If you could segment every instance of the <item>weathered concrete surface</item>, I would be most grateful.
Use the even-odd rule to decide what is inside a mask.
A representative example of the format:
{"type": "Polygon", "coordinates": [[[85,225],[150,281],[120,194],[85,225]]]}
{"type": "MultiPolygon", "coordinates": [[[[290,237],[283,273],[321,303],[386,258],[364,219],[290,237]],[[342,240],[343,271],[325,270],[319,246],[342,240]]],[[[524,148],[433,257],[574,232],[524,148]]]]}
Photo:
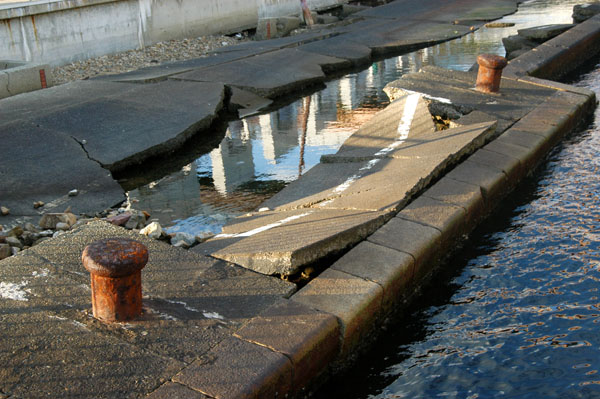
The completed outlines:
{"type": "Polygon", "coordinates": [[[382,306],[383,290],[378,284],[344,272],[332,269],[327,269],[293,296],[292,300],[313,308],[333,314],[341,321],[342,351],[343,356],[350,356],[351,352],[369,331],[360,326],[372,324],[380,314],[382,306]]]}
{"type": "Polygon", "coordinates": [[[267,275],[274,274],[289,275],[298,272],[300,268],[324,257],[340,251],[364,239],[382,225],[386,221],[387,212],[374,212],[343,210],[300,209],[288,211],[274,212],[270,211],[251,214],[237,218],[223,228],[223,232],[212,239],[193,248],[192,251],[226,260],[267,275]]]}
{"type": "Polygon", "coordinates": [[[118,204],[125,199],[123,190],[111,177],[109,172],[90,159],[79,143],[73,138],[39,126],[29,121],[19,120],[5,124],[0,124],[0,139],[4,149],[0,158],[0,200],[3,206],[10,208],[10,215],[2,217],[2,224],[8,225],[12,222],[30,221],[36,224],[43,212],[62,211],[69,206],[76,214],[85,213],[93,214],[99,210],[108,208],[118,204]],[[33,203],[37,201],[42,201],[47,204],[41,209],[34,209],[33,203]],[[80,194],[73,198],[68,196],[69,190],[78,189],[80,194]]]}
{"type": "Polygon", "coordinates": [[[152,391],[233,334],[245,323],[293,292],[294,285],[164,244],[102,222],[94,222],[3,261],[0,270],[0,327],[5,338],[0,345],[3,354],[0,366],[0,392],[22,397],[70,395],[92,397],[125,397],[133,394],[142,395],[152,391]],[[133,237],[148,246],[151,258],[143,272],[144,313],[140,319],[128,324],[109,325],[97,322],[91,316],[91,298],[88,275],[81,263],[81,252],[89,242],[108,237],[133,237]],[[103,377],[89,381],[89,377],[101,372],[103,377]]]}
{"type": "Polygon", "coordinates": [[[542,102],[556,90],[521,81],[510,79],[502,79],[499,94],[489,95],[474,90],[476,74],[471,72],[451,71],[436,67],[424,67],[421,72],[403,76],[402,78],[387,85],[384,90],[390,98],[395,99],[412,92],[424,93],[431,102],[430,109],[436,115],[448,116],[452,119],[468,114],[473,111],[483,112],[498,120],[498,131],[501,132],[528,113],[538,104],[542,102]]]}
{"type": "Polygon", "coordinates": [[[264,311],[259,317],[253,319],[238,331],[235,335],[248,341],[253,342],[284,354],[290,359],[295,369],[293,377],[292,388],[292,393],[301,393],[304,388],[336,359],[339,354],[340,346],[340,327],[337,318],[329,313],[319,312],[294,301],[282,300],[264,311]]]}
{"type": "MultiPolygon", "coordinates": [[[[383,152],[379,157],[366,158],[366,154],[380,152],[390,146],[390,140],[380,140],[376,137],[372,140],[388,147],[362,148],[342,147],[339,153],[325,158],[328,162],[319,165],[263,204],[281,210],[303,208],[308,207],[322,209],[348,209],[378,211],[397,211],[409,201],[413,195],[423,188],[432,180],[462,157],[484,144],[485,140],[494,134],[494,122],[488,122],[438,132],[422,133],[414,137],[410,136],[395,147],[383,152]],[[356,154],[355,158],[345,154],[356,154]]],[[[360,138],[354,140],[352,135],[347,141],[360,141],[360,138]]],[[[360,129],[356,134],[362,136],[360,129]]]]}
{"type": "Polygon", "coordinates": [[[357,16],[383,18],[422,19],[450,23],[471,23],[479,21],[482,22],[497,19],[505,15],[514,13],[517,9],[515,1],[507,0],[498,0],[486,1],[484,5],[480,1],[474,0],[462,0],[450,3],[443,2],[433,5],[430,3],[417,0],[396,0],[386,5],[363,11],[356,14],[357,16]]]}
{"type": "Polygon", "coordinates": [[[175,75],[171,79],[205,82],[221,82],[228,85],[251,91],[263,97],[272,98],[279,97],[286,93],[319,83],[325,80],[324,70],[340,69],[350,67],[350,61],[292,49],[283,49],[256,56],[235,61],[222,65],[198,69],[194,71],[175,75]],[[268,70],[272,71],[268,75],[264,72],[268,70]],[[279,67],[273,69],[274,64],[279,67]]]}

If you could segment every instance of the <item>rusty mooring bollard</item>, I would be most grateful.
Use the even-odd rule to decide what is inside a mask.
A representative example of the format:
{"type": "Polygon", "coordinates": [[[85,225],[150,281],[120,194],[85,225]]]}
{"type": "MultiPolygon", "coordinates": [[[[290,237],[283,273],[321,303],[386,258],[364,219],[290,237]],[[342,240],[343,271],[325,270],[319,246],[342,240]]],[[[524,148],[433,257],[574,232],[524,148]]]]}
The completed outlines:
{"type": "Polygon", "coordinates": [[[142,244],[134,240],[123,238],[113,238],[96,241],[86,247],[83,252],[82,257],[83,265],[91,273],[92,304],[94,317],[106,322],[125,321],[130,320],[140,315],[142,310],[141,271],[148,261],[148,249],[142,244]]]}
{"type": "Polygon", "coordinates": [[[479,66],[479,70],[476,83],[476,90],[487,93],[498,93],[500,86],[500,82],[503,68],[507,66],[507,61],[504,57],[488,54],[482,54],[477,57],[477,61],[479,66]]]}

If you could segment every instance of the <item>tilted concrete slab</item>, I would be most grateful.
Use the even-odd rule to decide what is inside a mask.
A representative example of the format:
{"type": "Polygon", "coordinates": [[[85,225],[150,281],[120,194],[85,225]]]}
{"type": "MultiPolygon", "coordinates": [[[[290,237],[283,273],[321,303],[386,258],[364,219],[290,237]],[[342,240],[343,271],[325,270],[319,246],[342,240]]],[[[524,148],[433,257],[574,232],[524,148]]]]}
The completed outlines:
{"type": "Polygon", "coordinates": [[[326,39],[312,42],[298,47],[299,50],[338,58],[345,59],[351,62],[353,66],[358,66],[371,62],[371,49],[367,46],[355,42],[349,39],[348,35],[339,35],[326,39]]]}
{"type": "Polygon", "coordinates": [[[356,14],[358,16],[374,18],[408,18],[417,17],[424,20],[438,21],[451,23],[455,21],[459,22],[464,21],[489,21],[513,13],[517,10],[517,1],[511,0],[498,0],[486,1],[485,4],[477,0],[464,0],[456,2],[447,2],[443,1],[425,2],[418,0],[397,0],[383,6],[373,8],[362,11],[356,14]]]}
{"type": "Polygon", "coordinates": [[[251,91],[263,97],[272,99],[295,90],[323,82],[325,78],[324,70],[338,69],[350,66],[350,62],[344,59],[325,56],[293,49],[282,49],[216,66],[198,69],[194,71],[172,76],[171,79],[204,82],[217,82],[251,91]],[[265,71],[271,71],[267,75],[265,71]]]}
{"type": "Polygon", "coordinates": [[[70,205],[72,212],[93,214],[98,211],[117,205],[125,199],[124,191],[112,178],[107,170],[102,168],[98,163],[90,159],[77,141],[71,136],[41,127],[27,121],[17,121],[7,124],[0,124],[0,140],[5,148],[0,159],[0,197],[2,205],[10,209],[10,214],[1,218],[2,224],[31,221],[36,225],[43,212],[62,212],[70,205]],[[47,204],[42,208],[34,209],[33,203],[37,201],[42,201],[47,204]],[[78,189],[79,195],[72,197],[67,195],[72,189],[78,189]]]}
{"type": "Polygon", "coordinates": [[[470,26],[456,25],[431,21],[401,18],[392,20],[380,19],[374,19],[362,21],[346,26],[335,29],[338,33],[344,33],[347,40],[371,48],[373,56],[380,56],[390,53],[406,52],[463,36],[470,31],[470,26]]]}
{"type": "Polygon", "coordinates": [[[237,218],[223,228],[223,232],[212,239],[193,248],[192,251],[222,259],[268,275],[274,274],[289,275],[298,272],[301,267],[312,263],[326,256],[333,254],[361,241],[378,228],[388,219],[388,212],[375,212],[334,210],[300,209],[298,210],[275,212],[271,211],[255,213],[237,218]]]}
{"type": "Polygon", "coordinates": [[[402,144],[388,154],[391,159],[376,159],[363,164],[363,168],[367,168],[368,174],[359,170],[359,174],[351,176],[341,185],[332,190],[338,196],[316,205],[323,209],[353,209],[386,210],[398,211],[418,192],[452,165],[457,163],[464,156],[471,153],[484,144],[487,139],[494,135],[495,123],[486,123],[473,125],[424,134],[406,139],[402,144]]]}
{"type": "Polygon", "coordinates": [[[154,83],[168,79],[170,76],[200,68],[218,65],[256,55],[256,51],[252,50],[239,51],[232,52],[213,54],[203,57],[180,61],[174,61],[165,63],[158,65],[141,68],[130,72],[95,77],[91,80],[109,81],[131,83],[154,83]]]}
{"type": "Polygon", "coordinates": [[[397,99],[364,124],[345,141],[336,154],[323,156],[321,161],[327,163],[368,161],[377,158],[387,157],[396,148],[409,138],[435,132],[435,127],[425,99],[418,95],[406,95],[397,99]]]}
{"type": "Polygon", "coordinates": [[[177,148],[198,131],[209,126],[223,106],[225,96],[224,87],[221,83],[209,83],[167,81],[151,84],[121,84],[122,91],[81,103],[74,103],[55,112],[31,120],[45,129],[50,129],[73,137],[84,147],[89,156],[111,171],[115,171],[140,162],[148,158],[177,148]]]}
{"type": "Polygon", "coordinates": [[[474,111],[486,113],[499,120],[509,122],[502,125],[507,127],[524,116],[539,104],[557,91],[553,89],[512,79],[502,79],[499,94],[486,94],[474,90],[476,77],[475,73],[456,71],[450,71],[435,67],[425,67],[418,73],[409,74],[387,85],[384,90],[392,100],[413,92],[421,93],[431,102],[430,111],[435,114],[452,116],[452,112],[459,117],[474,111]]]}

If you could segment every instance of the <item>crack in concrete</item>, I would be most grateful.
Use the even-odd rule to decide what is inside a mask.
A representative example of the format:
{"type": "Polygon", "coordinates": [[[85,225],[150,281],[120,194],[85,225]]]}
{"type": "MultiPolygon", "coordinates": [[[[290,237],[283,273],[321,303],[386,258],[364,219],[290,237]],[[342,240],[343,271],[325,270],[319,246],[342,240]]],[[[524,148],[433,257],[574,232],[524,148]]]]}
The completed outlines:
{"type": "Polygon", "coordinates": [[[79,144],[86,155],[87,158],[92,161],[97,163],[100,166],[105,169],[107,169],[101,162],[91,157],[89,153],[85,147],[85,143],[82,143],[84,142],[78,140],[76,137],[72,136],[70,137],[79,144]]]}

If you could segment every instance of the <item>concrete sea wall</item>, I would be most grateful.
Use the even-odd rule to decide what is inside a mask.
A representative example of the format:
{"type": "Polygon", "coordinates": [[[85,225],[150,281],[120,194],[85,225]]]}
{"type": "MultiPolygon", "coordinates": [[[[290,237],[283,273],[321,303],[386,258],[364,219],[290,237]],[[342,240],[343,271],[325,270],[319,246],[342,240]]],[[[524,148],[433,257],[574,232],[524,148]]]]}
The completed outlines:
{"type": "MultiPolygon", "coordinates": [[[[220,33],[229,33],[256,27],[258,18],[264,16],[281,16],[301,13],[300,0],[178,0],[45,0],[36,2],[0,5],[0,59],[41,62],[56,66],[83,59],[142,47],[166,40],[220,33]]],[[[311,0],[308,5],[316,10],[339,4],[343,0],[311,0]]]]}

